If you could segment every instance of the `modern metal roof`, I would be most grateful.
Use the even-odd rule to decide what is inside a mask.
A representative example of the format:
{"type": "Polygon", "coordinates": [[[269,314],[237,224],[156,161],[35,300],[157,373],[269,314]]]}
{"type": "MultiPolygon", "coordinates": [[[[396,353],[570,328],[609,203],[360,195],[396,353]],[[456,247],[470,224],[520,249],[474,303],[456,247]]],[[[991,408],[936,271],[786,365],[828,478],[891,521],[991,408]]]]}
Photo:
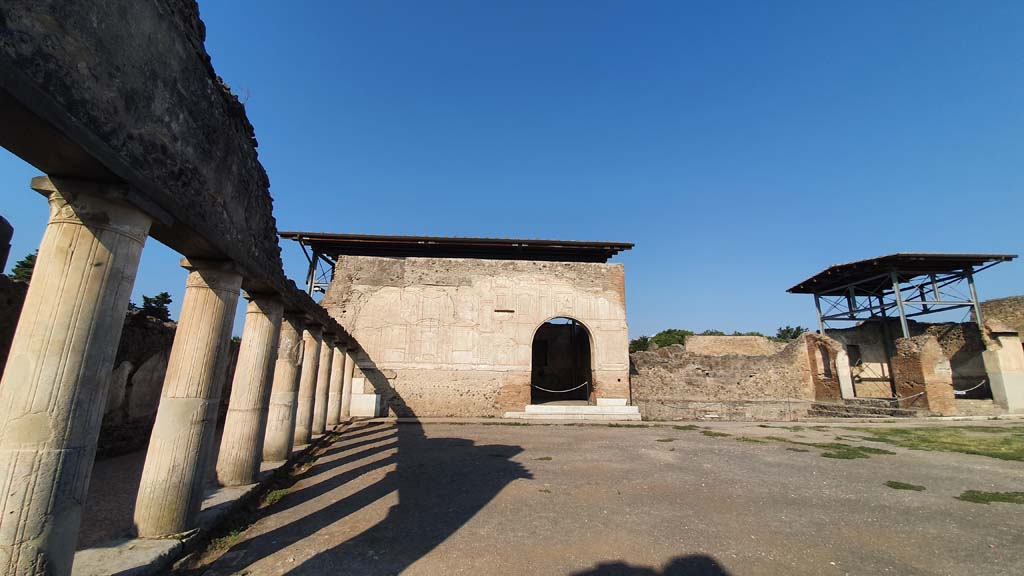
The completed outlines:
{"type": "Polygon", "coordinates": [[[284,231],[279,233],[280,237],[297,241],[317,253],[329,256],[350,255],[369,256],[494,259],[575,262],[605,262],[620,252],[633,248],[633,243],[529,239],[407,236],[348,234],[284,231]]]}
{"type": "Polygon", "coordinates": [[[853,288],[858,291],[870,293],[880,293],[893,288],[890,273],[895,272],[900,282],[906,282],[916,277],[932,274],[945,274],[972,269],[986,268],[997,263],[1010,261],[1016,258],[1016,254],[965,254],[931,253],[897,253],[848,263],[834,265],[788,289],[788,293],[821,294],[853,288]]]}

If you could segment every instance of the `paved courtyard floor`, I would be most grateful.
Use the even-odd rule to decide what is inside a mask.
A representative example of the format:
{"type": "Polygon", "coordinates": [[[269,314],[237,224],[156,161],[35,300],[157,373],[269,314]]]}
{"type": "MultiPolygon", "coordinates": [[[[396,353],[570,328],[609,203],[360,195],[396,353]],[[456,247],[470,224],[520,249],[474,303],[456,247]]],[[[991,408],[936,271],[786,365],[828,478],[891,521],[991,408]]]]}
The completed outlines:
{"type": "MultiPolygon", "coordinates": [[[[587,575],[924,574],[1024,574],[1024,506],[1010,503],[972,503],[955,498],[967,490],[1024,491],[1024,463],[959,453],[914,450],[866,440],[855,428],[903,426],[899,424],[802,425],[741,423],[698,424],[699,429],[677,429],[670,426],[423,424],[372,422],[354,424],[301,475],[283,498],[265,507],[255,523],[207,553],[204,566],[182,572],[192,574],[486,575],[491,574],[587,575]],[[821,456],[831,450],[809,444],[836,443],[885,449],[895,454],[863,454],[868,458],[840,459],[821,456]],[[884,483],[897,481],[926,487],[923,491],[893,489],[884,483]]],[[[1024,428],[1020,421],[994,425],[1024,428]]]]}

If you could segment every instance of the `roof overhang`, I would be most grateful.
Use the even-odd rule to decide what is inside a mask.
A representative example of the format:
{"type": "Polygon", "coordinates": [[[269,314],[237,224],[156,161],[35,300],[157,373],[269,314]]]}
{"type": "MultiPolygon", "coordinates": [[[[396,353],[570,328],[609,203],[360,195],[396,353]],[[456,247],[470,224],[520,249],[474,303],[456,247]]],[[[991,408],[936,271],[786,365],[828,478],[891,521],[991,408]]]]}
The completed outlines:
{"type": "Polygon", "coordinates": [[[851,291],[868,294],[879,294],[892,289],[894,272],[900,284],[921,276],[947,274],[965,271],[976,272],[1002,262],[1007,262],[1017,258],[1016,254],[953,254],[931,253],[897,253],[889,255],[843,264],[834,265],[788,289],[789,293],[815,294],[819,295],[842,294],[851,291]]]}
{"type": "Polygon", "coordinates": [[[620,252],[633,248],[633,243],[526,239],[408,236],[343,234],[286,231],[278,233],[281,238],[297,241],[304,246],[310,247],[314,253],[334,258],[343,255],[396,257],[456,258],[604,263],[620,252]]]}

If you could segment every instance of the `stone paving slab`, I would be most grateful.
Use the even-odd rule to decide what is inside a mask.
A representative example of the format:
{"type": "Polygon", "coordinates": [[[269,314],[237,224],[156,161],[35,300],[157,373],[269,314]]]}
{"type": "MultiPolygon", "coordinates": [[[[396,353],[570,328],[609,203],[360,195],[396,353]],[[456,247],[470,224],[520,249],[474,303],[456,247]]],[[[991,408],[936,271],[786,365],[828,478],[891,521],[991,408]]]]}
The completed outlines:
{"type": "MultiPolygon", "coordinates": [[[[664,425],[496,425],[492,422],[406,423],[368,421],[345,432],[289,490],[224,553],[210,553],[202,565],[179,572],[184,575],[373,574],[445,575],[540,574],[663,576],[687,574],[807,574],[961,574],[1014,575],[1024,573],[1024,530],[1020,527],[1024,507],[1011,504],[974,504],[954,498],[965,490],[1024,491],[1024,463],[956,453],[918,451],[843,437],[843,442],[884,448],[895,453],[856,460],[823,459],[821,450],[767,439],[771,436],[812,443],[831,442],[851,431],[845,426],[798,426],[788,423],[702,423],[698,430],[680,430],[664,425]],[[926,486],[925,492],[895,490],[884,485],[889,479],[926,486]]],[[[863,424],[859,426],[960,425],[964,423],[863,424]]],[[[977,422],[976,426],[1008,425],[1004,422],[977,422]]]]}

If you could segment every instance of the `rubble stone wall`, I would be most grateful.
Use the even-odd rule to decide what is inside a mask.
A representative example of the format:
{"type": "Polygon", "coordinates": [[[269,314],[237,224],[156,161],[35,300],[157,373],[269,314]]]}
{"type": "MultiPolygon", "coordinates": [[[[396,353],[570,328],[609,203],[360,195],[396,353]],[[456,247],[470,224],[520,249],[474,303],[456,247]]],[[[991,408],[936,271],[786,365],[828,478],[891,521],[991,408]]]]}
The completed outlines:
{"type": "Polygon", "coordinates": [[[629,398],[628,332],[625,313],[624,272],[621,264],[579,263],[445,258],[396,258],[345,256],[338,260],[335,276],[321,304],[361,343],[356,365],[396,414],[424,416],[499,416],[506,411],[523,409],[530,401],[532,348],[535,331],[546,321],[558,317],[572,317],[586,327],[591,343],[593,398],[629,398]]]}
{"type": "Polygon", "coordinates": [[[1024,336],[1024,296],[1012,296],[1010,297],[989,300],[981,303],[982,313],[985,321],[995,321],[1009,329],[1017,331],[1020,335],[1024,336]]]}
{"type": "MultiPolygon", "coordinates": [[[[762,350],[774,348],[769,340],[760,336],[766,342],[752,342],[747,339],[760,337],[704,337],[721,339],[744,338],[729,344],[724,340],[714,347],[718,351],[732,347],[743,352],[731,354],[705,354],[692,351],[688,345],[677,345],[631,354],[633,400],[645,418],[661,420],[682,420],[717,418],[739,420],[792,419],[805,415],[815,396],[809,352],[814,336],[805,335],[770,353],[756,353],[762,350]]],[[[709,349],[708,342],[700,342],[699,350],[709,349]]]]}

